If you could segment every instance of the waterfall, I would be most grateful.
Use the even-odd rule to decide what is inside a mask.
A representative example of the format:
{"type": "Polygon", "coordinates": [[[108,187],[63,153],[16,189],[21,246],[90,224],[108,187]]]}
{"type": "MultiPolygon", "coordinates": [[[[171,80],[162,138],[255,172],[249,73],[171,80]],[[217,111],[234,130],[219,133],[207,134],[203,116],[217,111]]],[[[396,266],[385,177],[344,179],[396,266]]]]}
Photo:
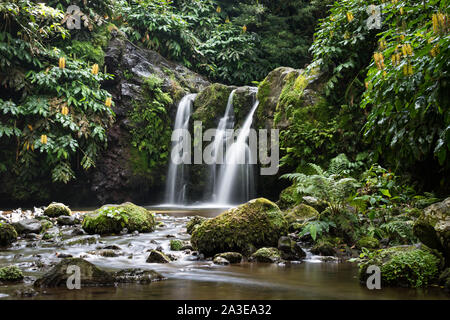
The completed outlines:
{"type": "Polygon", "coordinates": [[[230,93],[228,99],[227,104],[224,116],[220,120],[216,132],[214,139],[213,148],[211,153],[216,162],[210,165],[210,182],[205,192],[206,194],[211,195],[207,198],[212,198],[211,200],[215,201],[217,197],[217,175],[220,171],[225,150],[225,145],[227,137],[226,133],[228,129],[234,129],[234,117],[233,100],[236,89],[230,93]]]}
{"type": "MultiPolygon", "coordinates": [[[[186,164],[175,164],[170,157],[169,166],[166,183],[166,203],[173,204],[184,204],[187,184],[187,179],[185,169],[186,164]]],[[[188,94],[183,97],[179,103],[175,119],[174,130],[181,129],[188,130],[190,117],[192,113],[192,108],[196,95],[197,94],[188,94]]],[[[171,152],[182,137],[182,132],[177,131],[177,135],[174,141],[172,141],[172,145],[171,152]]]]}
{"type": "Polygon", "coordinates": [[[226,152],[226,163],[221,167],[218,184],[217,195],[218,193],[217,203],[222,204],[227,204],[243,202],[247,201],[253,197],[254,193],[254,178],[252,160],[252,153],[249,148],[247,141],[249,137],[254,114],[260,101],[256,101],[253,106],[240,131],[236,140],[226,152]]]}

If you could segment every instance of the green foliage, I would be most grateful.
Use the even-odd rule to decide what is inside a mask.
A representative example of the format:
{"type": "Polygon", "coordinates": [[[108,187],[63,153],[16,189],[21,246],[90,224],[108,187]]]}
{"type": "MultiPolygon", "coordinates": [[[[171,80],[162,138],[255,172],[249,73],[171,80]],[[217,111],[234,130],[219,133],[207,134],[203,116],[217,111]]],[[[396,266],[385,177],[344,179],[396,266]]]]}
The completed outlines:
{"type": "Polygon", "coordinates": [[[7,266],[2,268],[0,268],[0,281],[14,282],[21,281],[24,277],[22,272],[21,269],[16,266],[12,265],[11,266],[7,266]]]}
{"type": "Polygon", "coordinates": [[[131,145],[139,151],[139,155],[135,159],[135,169],[145,170],[144,174],[153,172],[155,168],[160,168],[166,165],[169,154],[171,131],[170,120],[167,112],[168,108],[173,101],[168,93],[163,92],[162,87],[163,81],[153,74],[144,81],[142,88],[145,100],[143,103],[136,102],[133,109],[129,112],[129,117],[133,126],[131,130],[132,138],[131,145]]]}
{"type": "Polygon", "coordinates": [[[316,241],[317,237],[321,238],[324,234],[326,234],[330,232],[330,227],[336,227],[336,224],[332,221],[327,218],[323,218],[320,220],[316,220],[308,222],[304,227],[299,234],[299,238],[307,234],[310,234],[313,240],[316,241]]]}
{"type": "Polygon", "coordinates": [[[338,214],[342,209],[347,199],[353,191],[358,185],[357,180],[346,176],[345,172],[352,164],[346,157],[345,155],[340,155],[332,160],[327,171],[324,170],[318,165],[311,163],[305,168],[306,173],[296,173],[286,174],[281,177],[293,180],[297,188],[297,192],[304,195],[312,196],[328,204],[328,206],[332,214],[338,214]]]}
{"type": "Polygon", "coordinates": [[[398,167],[406,168],[418,161],[424,161],[434,154],[442,168],[449,169],[448,155],[450,151],[450,140],[449,79],[448,71],[450,54],[450,41],[448,21],[449,7],[447,1],[435,0],[425,2],[412,0],[402,3],[387,3],[382,6],[386,16],[384,24],[390,28],[382,31],[377,37],[385,44],[377,50],[386,59],[385,68],[377,68],[375,62],[371,62],[366,81],[370,87],[364,94],[361,106],[370,110],[365,129],[366,136],[377,146],[376,155],[382,157],[398,167]],[[433,27],[432,16],[438,13],[447,16],[440,26],[433,27]],[[398,54],[399,62],[392,57],[398,54]],[[411,46],[411,51],[401,52],[411,46]],[[400,14],[399,10],[403,10],[404,14],[400,14]]]}

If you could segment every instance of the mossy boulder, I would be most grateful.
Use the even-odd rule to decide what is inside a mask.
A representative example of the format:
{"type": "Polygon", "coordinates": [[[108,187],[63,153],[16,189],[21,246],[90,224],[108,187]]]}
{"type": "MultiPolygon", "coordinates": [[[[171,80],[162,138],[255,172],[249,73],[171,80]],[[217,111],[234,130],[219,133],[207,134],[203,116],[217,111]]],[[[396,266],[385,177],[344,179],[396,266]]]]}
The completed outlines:
{"type": "Polygon", "coordinates": [[[288,223],[299,222],[303,222],[306,220],[312,219],[316,218],[319,214],[317,210],[310,206],[305,204],[301,204],[299,205],[294,207],[294,208],[283,211],[283,214],[288,223]]]}
{"type": "Polygon", "coordinates": [[[219,257],[226,259],[228,262],[232,264],[241,262],[243,258],[242,254],[241,254],[237,252],[227,252],[223,253],[217,254],[214,256],[214,260],[215,259],[219,257]]]}
{"type": "Polygon", "coordinates": [[[66,287],[68,278],[72,276],[74,271],[67,273],[68,266],[75,266],[79,268],[81,277],[80,282],[81,286],[110,286],[114,285],[115,280],[110,273],[102,270],[93,264],[81,258],[68,258],[64,259],[41,277],[35,281],[34,286],[37,287],[66,287]]]}
{"type": "Polygon", "coordinates": [[[132,283],[147,284],[152,282],[159,281],[166,279],[166,278],[157,272],[153,270],[142,270],[144,269],[127,269],[121,270],[117,272],[112,275],[116,282],[121,283],[132,283]]]}
{"type": "Polygon", "coordinates": [[[191,242],[194,248],[207,256],[212,256],[217,253],[232,251],[240,252],[245,255],[249,255],[258,248],[272,246],[276,247],[279,238],[287,233],[287,223],[283,216],[281,211],[277,205],[270,201],[264,198],[257,198],[237,207],[229,209],[216,217],[203,222],[192,234],[191,242]]]}
{"type": "Polygon", "coordinates": [[[170,240],[170,249],[174,251],[178,251],[182,250],[182,249],[184,245],[182,241],[181,240],[173,239],[175,240],[170,240]]]}
{"type": "Polygon", "coordinates": [[[448,264],[450,264],[450,197],[441,202],[433,204],[424,209],[423,213],[419,217],[414,224],[413,229],[414,235],[423,243],[429,247],[441,251],[444,255],[448,264]]]}
{"type": "Polygon", "coordinates": [[[359,276],[361,281],[365,283],[369,275],[365,272],[370,265],[375,265],[379,267],[381,272],[381,286],[420,287],[433,283],[437,278],[439,274],[439,269],[441,265],[441,260],[428,248],[424,246],[420,247],[416,246],[399,246],[377,251],[370,259],[360,264],[360,269],[359,276]]]}
{"type": "Polygon", "coordinates": [[[301,202],[302,200],[300,196],[296,191],[297,187],[294,185],[292,185],[288,187],[281,191],[277,205],[282,209],[292,208],[293,207],[301,202]]]}
{"type": "Polygon", "coordinates": [[[299,244],[290,238],[286,236],[281,236],[278,242],[278,249],[281,254],[281,257],[285,260],[299,260],[307,256],[306,255],[306,254],[299,244]]]}
{"type": "Polygon", "coordinates": [[[188,234],[192,234],[193,231],[202,223],[207,219],[204,217],[198,216],[194,216],[188,221],[186,225],[186,229],[188,234]]]}
{"type": "Polygon", "coordinates": [[[155,231],[156,223],[155,218],[153,213],[142,207],[133,204],[133,203],[128,202],[120,205],[105,205],[91,213],[85,215],[82,225],[83,230],[90,234],[116,234],[120,232],[125,228],[130,232],[138,231],[143,233],[155,231]]]}
{"type": "Polygon", "coordinates": [[[148,263],[168,263],[171,261],[169,257],[163,253],[157,250],[151,250],[149,255],[146,261],[148,263]]]}
{"type": "Polygon", "coordinates": [[[253,105],[256,101],[257,88],[246,86],[237,88],[234,94],[233,101],[233,106],[236,126],[241,126],[247,117],[253,105]]]}
{"type": "Polygon", "coordinates": [[[7,266],[2,268],[0,268],[0,282],[18,282],[22,281],[24,277],[22,272],[21,269],[16,266],[12,265],[11,266],[7,266]]]}
{"type": "Polygon", "coordinates": [[[251,255],[250,260],[251,261],[259,262],[264,263],[275,263],[280,261],[281,259],[281,255],[278,249],[272,247],[268,247],[268,248],[264,247],[259,249],[254,253],[251,255]]]}
{"type": "Polygon", "coordinates": [[[223,85],[224,84],[214,83],[199,92],[194,102],[194,111],[191,118],[195,121],[202,121],[203,125],[203,129],[207,129],[216,128],[219,120],[224,115],[230,93],[235,89],[235,87],[223,85]]]}
{"type": "Polygon", "coordinates": [[[378,239],[375,238],[370,236],[364,236],[357,241],[356,245],[358,249],[365,248],[370,249],[374,249],[379,248],[380,244],[378,240],[378,239]]]}
{"type": "Polygon", "coordinates": [[[319,239],[313,246],[311,249],[311,253],[318,255],[325,256],[334,256],[336,255],[335,244],[331,241],[328,239],[319,239]]]}
{"type": "Polygon", "coordinates": [[[17,233],[15,229],[12,225],[2,222],[0,222],[0,246],[7,246],[16,241],[17,241],[18,234],[17,233]]]}
{"type": "Polygon", "coordinates": [[[62,203],[59,203],[53,202],[49,205],[48,205],[44,211],[44,215],[48,216],[49,217],[70,216],[72,212],[71,212],[70,208],[62,203]]]}

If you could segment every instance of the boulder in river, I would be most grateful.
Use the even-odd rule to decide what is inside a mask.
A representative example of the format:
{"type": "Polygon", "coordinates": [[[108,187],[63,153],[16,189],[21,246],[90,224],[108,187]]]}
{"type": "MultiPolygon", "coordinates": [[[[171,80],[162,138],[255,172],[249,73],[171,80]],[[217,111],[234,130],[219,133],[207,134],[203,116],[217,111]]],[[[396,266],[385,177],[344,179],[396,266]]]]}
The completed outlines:
{"type": "Polygon", "coordinates": [[[156,250],[151,250],[149,255],[146,261],[148,263],[170,263],[171,261],[171,260],[168,256],[161,252],[156,250]]]}
{"type": "Polygon", "coordinates": [[[237,252],[223,252],[225,253],[216,254],[214,257],[214,259],[218,257],[224,258],[225,259],[230,263],[232,264],[241,262],[243,258],[242,254],[241,254],[237,252]]]}
{"type": "Polygon", "coordinates": [[[79,222],[79,220],[74,216],[67,216],[63,215],[65,216],[59,216],[57,219],[57,223],[60,225],[69,225],[69,226],[78,224],[79,222]]]}
{"type": "Polygon", "coordinates": [[[25,219],[17,222],[13,223],[14,228],[15,228],[18,234],[37,233],[39,233],[42,229],[42,222],[36,219],[25,219]]]}
{"type": "Polygon", "coordinates": [[[213,262],[214,264],[221,265],[228,265],[231,263],[228,260],[222,257],[218,256],[216,256],[215,258],[214,256],[213,262]]]}
{"type": "Polygon", "coordinates": [[[17,241],[18,234],[17,233],[15,229],[12,225],[2,222],[0,222],[0,246],[7,246],[16,241],[17,241]]]}
{"type": "Polygon", "coordinates": [[[450,263],[450,197],[441,202],[433,204],[426,208],[416,221],[413,227],[414,235],[423,243],[429,247],[438,250],[443,253],[447,261],[448,266],[450,263]]]}
{"type": "Polygon", "coordinates": [[[80,272],[81,286],[103,286],[114,285],[114,277],[109,273],[100,269],[92,263],[80,258],[69,258],[65,259],[55,266],[40,278],[35,281],[34,286],[37,287],[66,287],[68,278],[75,274],[72,272],[67,273],[68,266],[75,266],[79,268],[80,272]]]}
{"type": "Polygon", "coordinates": [[[164,280],[166,278],[154,270],[132,269],[126,269],[117,272],[113,274],[115,281],[119,283],[134,283],[147,284],[152,282],[164,280]]]}
{"type": "Polygon", "coordinates": [[[301,248],[299,243],[298,243],[286,236],[281,236],[278,242],[278,248],[281,254],[281,257],[285,260],[299,260],[307,256],[306,255],[306,254],[302,248],[301,248]]]}
{"type": "Polygon", "coordinates": [[[254,261],[264,263],[275,263],[280,261],[281,259],[281,255],[278,249],[274,248],[261,248],[251,255],[250,260],[250,261],[254,261]]]}
{"type": "Polygon", "coordinates": [[[369,259],[360,265],[360,271],[359,276],[362,283],[365,283],[370,274],[366,273],[368,267],[372,265],[379,266],[381,273],[381,286],[420,287],[430,284],[437,280],[439,274],[439,270],[442,265],[442,258],[437,255],[429,248],[425,246],[412,246],[400,246],[379,250],[369,259]]]}
{"type": "Polygon", "coordinates": [[[192,233],[191,242],[194,248],[207,256],[213,256],[214,254],[231,251],[239,252],[245,255],[249,255],[257,249],[266,246],[277,246],[278,240],[281,236],[287,234],[287,223],[283,216],[281,211],[276,204],[264,198],[257,198],[237,207],[229,209],[216,217],[205,221],[192,233]]]}
{"type": "Polygon", "coordinates": [[[62,203],[60,203],[52,202],[44,211],[44,215],[48,216],[49,217],[70,216],[71,212],[70,208],[62,203]]]}
{"type": "Polygon", "coordinates": [[[154,214],[146,209],[129,202],[119,205],[106,205],[85,216],[82,225],[83,229],[90,234],[117,234],[126,228],[128,233],[133,233],[134,231],[143,232],[150,232],[154,231],[156,224],[154,214]]]}
{"type": "Polygon", "coordinates": [[[186,229],[188,234],[192,234],[193,231],[202,223],[207,219],[204,217],[198,216],[194,216],[188,221],[186,225],[186,229]]]}
{"type": "Polygon", "coordinates": [[[309,219],[315,218],[320,214],[317,210],[310,206],[305,204],[300,204],[300,205],[285,211],[283,211],[283,214],[288,223],[298,222],[302,222],[309,219]]]}

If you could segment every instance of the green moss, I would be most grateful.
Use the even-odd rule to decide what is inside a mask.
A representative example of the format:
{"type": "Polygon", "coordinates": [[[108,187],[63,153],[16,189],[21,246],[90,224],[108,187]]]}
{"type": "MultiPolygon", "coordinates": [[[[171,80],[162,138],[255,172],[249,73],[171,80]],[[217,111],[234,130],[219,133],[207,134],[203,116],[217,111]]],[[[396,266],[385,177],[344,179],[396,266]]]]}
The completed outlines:
{"type": "Polygon", "coordinates": [[[53,223],[51,221],[47,220],[41,220],[42,229],[40,233],[42,234],[46,233],[47,230],[53,227],[53,223]]]}
{"type": "Polygon", "coordinates": [[[170,241],[170,249],[174,251],[179,251],[181,250],[183,246],[183,242],[180,240],[175,239],[170,241]]]}
{"type": "Polygon", "coordinates": [[[311,253],[323,256],[334,256],[336,253],[335,248],[336,244],[334,240],[329,238],[323,238],[325,239],[320,239],[315,243],[311,249],[311,253]]]}
{"type": "Polygon", "coordinates": [[[267,248],[265,247],[259,249],[254,253],[251,255],[250,259],[253,261],[265,263],[273,263],[277,262],[281,260],[281,255],[278,249],[271,247],[267,248]]]}
{"type": "Polygon", "coordinates": [[[78,58],[84,59],[90,62],[99,64],[101,67],[104,63],[104,52],[100,46],[94,46],[91,41],[84,41],[72,40],[71,51],[74,55],[78,58]]]}
{"type": "Polygon", "coordinates": [[[378,240],[375,238],[368,236],[366,236],[361,238],[357,241],[356,245],[360,250],[361,248],[374,249],[379,248],[380,244],[378,240]]]}
{"type": "Polygon", "coordinates": [[[279,237],[287,233],[287,223],[277,205],[266,199],[262,198],[258,198],[240,206],[228,210],[216,217],[205,221],[193,232],[191,240],[193,247],[208,256],[223,252],[234,251],[242,253],[246,255],[250,254],[258,248],[268,246],[276,247],[279,237]]]}
{"type": "Polygon", "coordinates": [[[57,217],[62,215],[69,216],[71,215],[71,211],[70,208],[65,205],[61,203],[57,203],[53,202],[44,210],[44,215],[48,216],[49,217],[57,217]]]}
{"type": "Polygon", "coordinates": [[[360,279],[364,281],[367,279],[366,269],[371,265],[375,265],[380,266],[382,282],[382,286],[403,286],[418,287],[425,286],[436,280],[441,262],[439,258],[433,254],[427,248],[418,248],[414,246],[400,246],[387,249],[380,250],[372,257],[360,265],[360,279]]]}
{"type": "Polygon", "coordinates": [[[0,222],[0,246],[7,246],[16,241],[18,236],[18,235],[15,229],[12,225],[0,222]]]}
{"type": "Polygon", "coordinates": [[[21,281],[24,277],[22,272],[21,269],[16,266],[9,266],[1,268],[0,269],[0,281],[11,282],[16,282],[21,281]]]}
{"type": "Polygon", "coordinates": [[[303,221],[309,219],[317,217],[320,214],[317,210],[310,206],[303,204],[301,204],[289,210],[283,211],[283,214],[288,223],[290,223],[290,224],[299,220],[303,221]]]}
{"type": "Polygon", "coordinates": [[[203,125],[203,129],[216,128],[217,120],[221,118],[225,112],[228,98],[234,87],[232,87],[217,83],[214,83],[203,90],[198,94],[195,100],[194,105],[195,110],[192,116],[194,121],[202,121],[203,125]]]}
{"type": "Polygon", "coordinates": [[[187,233],[190,234],[202,223],[206,220],[206,218],[199,216],[195,216],[189,220],[186,225],[187,233]]]}
{"type": "Polygon", "coordinates": [[[280,195],[279,200],[277,203],[280,208],[283,209],[289,208],[293,207],[301,202],[302,200],[301,196],[297,193],[297,188],[294,184],[281,191],[280,195]]]}
{"type": "Polygon", "coordinates": [[[82,225],[83,229],[90,234],[110,234],[119,233],[122,229],[127,228],[128,232],[132,232],[136,231],[141,232],[150,232],[154,230],[156,225],[154,214],[145,209],[128,202],[120,205],[106,205],[85,216],[82,225]]]}

